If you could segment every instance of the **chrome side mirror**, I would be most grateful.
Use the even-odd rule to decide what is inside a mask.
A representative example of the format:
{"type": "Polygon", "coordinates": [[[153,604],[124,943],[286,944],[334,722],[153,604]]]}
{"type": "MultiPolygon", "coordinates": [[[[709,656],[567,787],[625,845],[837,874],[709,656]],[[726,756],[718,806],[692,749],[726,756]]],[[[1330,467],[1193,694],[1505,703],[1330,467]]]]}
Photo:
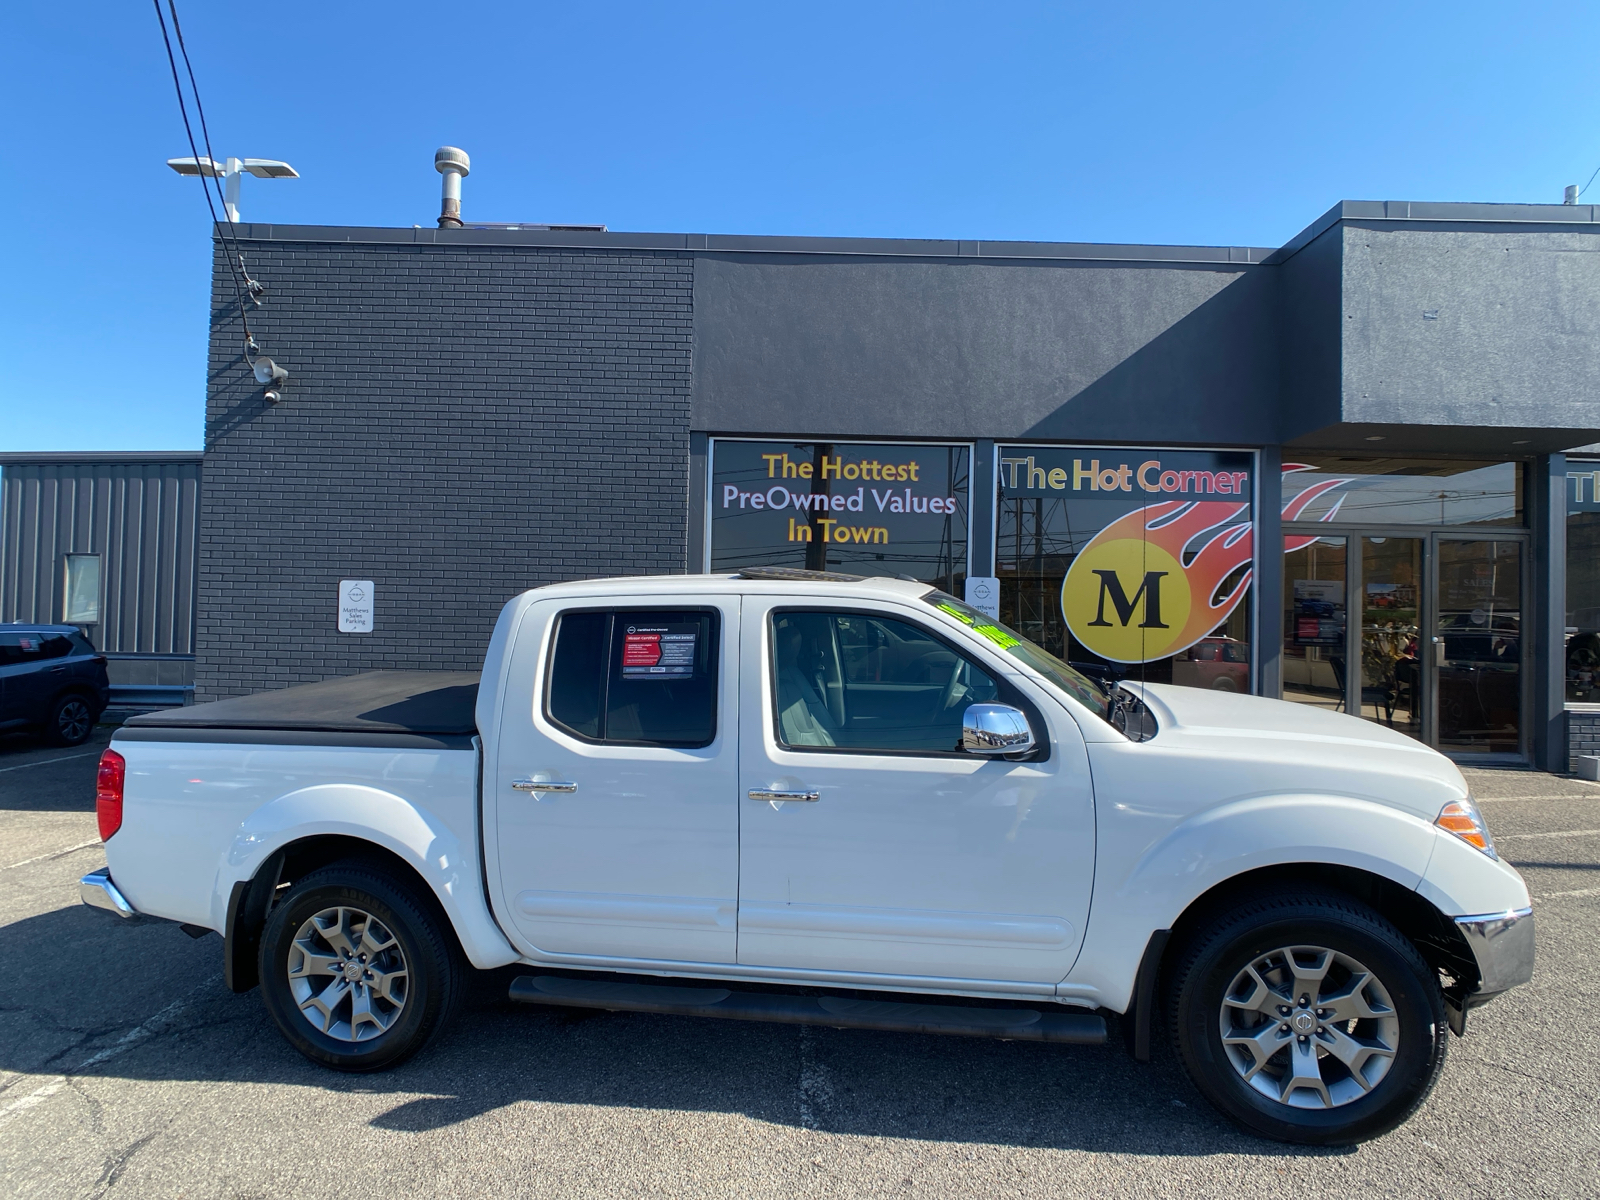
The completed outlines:
{"type": "Polygon", "coordinates": [[[963,715],[962,749],[968,753],[987,756],[1021,757],[1034,750],[1035,740],[1025,714],[1015,707],[1001,704],[980,703],[969,706],[963,715]]]}

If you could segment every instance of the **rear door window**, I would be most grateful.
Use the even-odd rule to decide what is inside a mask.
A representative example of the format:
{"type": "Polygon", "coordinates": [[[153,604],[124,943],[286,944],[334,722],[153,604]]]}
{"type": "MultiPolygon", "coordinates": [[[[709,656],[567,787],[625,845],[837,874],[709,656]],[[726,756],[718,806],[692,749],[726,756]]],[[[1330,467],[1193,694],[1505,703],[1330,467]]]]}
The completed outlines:
{"type": "Polygon", "coordinates": [[[703,610],[609,609],[565,612],[558,618],[546,687],[546,715],[554,724],[585,740],[606,743],[682,747],[706,746],[715,739],[719,624],[717,612],[703,610]]]}

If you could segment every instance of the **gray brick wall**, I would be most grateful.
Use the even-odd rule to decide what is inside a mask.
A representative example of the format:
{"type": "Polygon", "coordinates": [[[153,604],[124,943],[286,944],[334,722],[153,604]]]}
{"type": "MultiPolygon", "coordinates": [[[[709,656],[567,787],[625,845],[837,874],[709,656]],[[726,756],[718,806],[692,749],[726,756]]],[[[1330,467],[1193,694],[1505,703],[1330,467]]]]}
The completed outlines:
{"type": "Polygon", "coordinates": [[[1600,755],[1600,713],[1572,711],[1566,713],[1569,753],[1568,770],[1576,770],[1576,759],[1581,755],[1600,755]]]}
{"type": "Polygon", "coordinates": [[[290,370],[283,404],[268,405],[244,362],[232,284],[220,251],[215,258],[197,612],[197,699],[207,700],[381,668],[475,669],[503,602],[527,587],[576,577],[685,571],[692,339],[692,260],[670,252],[253,241],[243,243],[250,272],[270,289],[250,318],[262,351],[290,370]],[[360,635],[336,632],[336,584],[343,577],[375,580],[375,633],[360,635]]]}

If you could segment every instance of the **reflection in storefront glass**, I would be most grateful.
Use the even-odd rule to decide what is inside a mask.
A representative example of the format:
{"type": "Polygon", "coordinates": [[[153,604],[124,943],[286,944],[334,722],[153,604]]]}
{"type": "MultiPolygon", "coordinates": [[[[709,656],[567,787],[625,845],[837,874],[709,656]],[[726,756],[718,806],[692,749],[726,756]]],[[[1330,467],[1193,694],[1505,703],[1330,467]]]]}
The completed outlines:
{"type": "Polygon", "coordinates": [[[1253,456],[1248,453],[1093,447],[1002,446],[999,451],[996,571],[1001,580],[1001,620],[1082,672],[1103,682],[1126,678],[1236,692],[1251,691],[1249,576],[1253,554],[1253,456]]]}
{"type": "Polygon", "coordinates": [[[1371,537],[1361,539],[1360,716],[1380,722],[1414,737],[1421,737],[1421,596],[1423,572],[1423,540],[1416,538],[1371,537]]]}
{"type": "Polygon", "coordinates": [[[1296,456],[1292,463],[1286,451],[1283,493],[1286,503],[1298,495],[1315,494],[1303,510],[1286,510],[1286,517],[1301,521],[1338,521],[1342,523],[1389,525],[1521,525],[1523,521],[1521,494],[1521,463],[1328,455],[1296,456]]]}
{"type": "Polygon", "coordinates": [[[712,444],[710,503],[710,571],[733,572],[752,566],[782,566],[851,572],[869,576],[910,576],[957,595],[962,591],[967,569],[969,447],[962,445],[764,442],[715,438],[712,444]]]}
{"type": "Polygon", "coordinates": [[[1600,461],[1569,460],[1567,477],[1565,698],[1570,703],[1600,703],[1600,461]]]}
{"type": "Polygon", "coordinates": [[[1514,753],[1519,752],[1521,629],[1521,545],[1508,541],[1462,541],[1439,539],[1438,664],[1438,746],[1447,752],[1514,753]]]}
{"type": "Polygon", "coordinates": [[[1285,539],[1283,596],[1285,604],[1282,679],[1283,698],[1336,711],[1344,710],[1347,650],[1346,545],[1345,537],[1322,537],[1307,545],[1291,549],[1300,539],[1285,539]]]}

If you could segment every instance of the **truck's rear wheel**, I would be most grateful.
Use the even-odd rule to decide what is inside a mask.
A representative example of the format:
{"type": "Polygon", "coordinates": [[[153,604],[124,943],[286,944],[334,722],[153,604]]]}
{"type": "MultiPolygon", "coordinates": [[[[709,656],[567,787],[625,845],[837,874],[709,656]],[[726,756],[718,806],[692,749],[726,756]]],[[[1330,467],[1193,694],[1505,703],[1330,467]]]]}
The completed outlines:
{"type": "Polygon", "coordinates": [[[1380,1135],[1408,1119],[1430,1093],[1445,1060],[1448,1036],[1438,979],[1409,941],[1379,914],[1352,899],[1335,894],[1306,892],[1266,895],[1225,911],[1187,943],[1174,966],[1174,1039],[1191,1079],[1213,1104],[1248,1131],[1277,1140],[1310,1144],[1349,1144],[1380,1135]]]}
{"type": "Polygon", "coordinates": [[[378,867],[349,861],[317,870],[296,881],[270,914],[261,941],[259,968],[263,1000],[286,1040],[309,1059],[335,1069],[362,1073],[395,1066],[421,1049],[442,1028],[457,1002],[466,972],[451,932],[409,887],[378,867]]]}

